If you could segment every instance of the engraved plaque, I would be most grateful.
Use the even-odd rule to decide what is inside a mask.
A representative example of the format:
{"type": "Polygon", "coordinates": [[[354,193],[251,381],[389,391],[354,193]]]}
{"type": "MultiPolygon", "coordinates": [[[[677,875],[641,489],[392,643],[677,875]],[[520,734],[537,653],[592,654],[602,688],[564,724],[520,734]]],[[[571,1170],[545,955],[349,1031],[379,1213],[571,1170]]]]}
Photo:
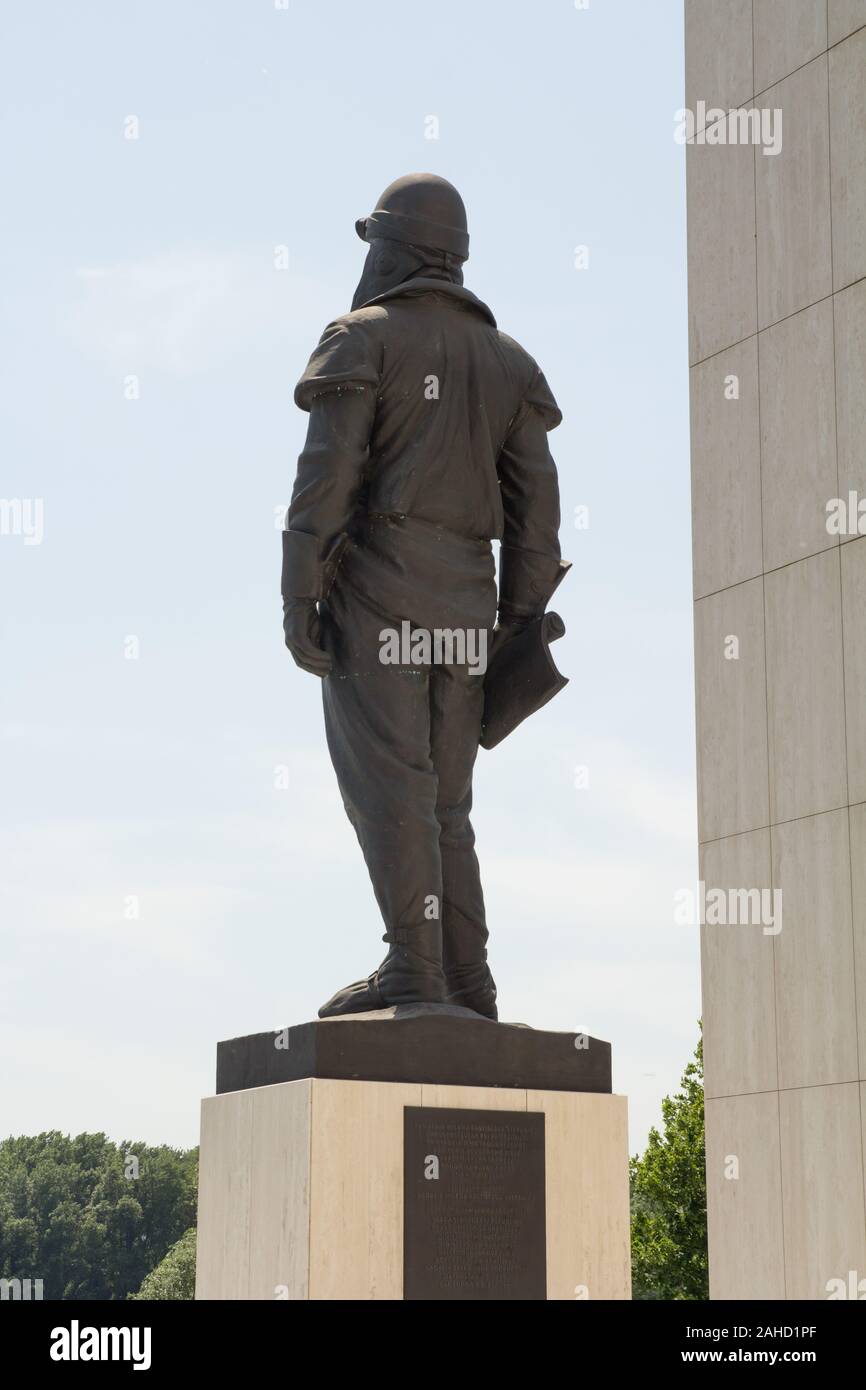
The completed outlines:
{"type": "Polygon", "coordinates": [[[404,1107],[404,1300],[545,1300],[546,1292],[544,1113],[404,1107]]]}

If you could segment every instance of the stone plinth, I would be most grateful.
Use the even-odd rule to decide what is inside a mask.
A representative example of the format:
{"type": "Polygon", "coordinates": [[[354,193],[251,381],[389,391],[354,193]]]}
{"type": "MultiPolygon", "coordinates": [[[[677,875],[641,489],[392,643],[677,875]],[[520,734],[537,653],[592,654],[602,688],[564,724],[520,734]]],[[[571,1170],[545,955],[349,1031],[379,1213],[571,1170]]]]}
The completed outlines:
{"type": "Polygon", "coordinates": [[[393,1007],[382,1011],[304,1023],[284,1030],[255,1034],[217,1044],[217,1094],[306,1078],[494,1086],[513,1088],[601,1092],[611,1091],[611,1044],[580,1033],[539,1031],[519,1024],[494,1023],[462,1006],[424,1004],[393,1007]]]}
{"type": "Polygon", "coordinates": [[[630,1297],[627,1100],[609,1093],[610,1049],[606,1042],[575,1049],[573,1036],[486,1022],[464,1010],[431,1013],[429,1009],[307,1024],[289,1031],[289,1048],[276,1048],[274,1032],[220,1045],[220,1093],[202,1103],[197,1275],[197,1299],[403,1300],[405,1290],[434,1290],[416,1296],[457,1299],[626,1299],[630,1297]],[[480,1064],[472,1045],[479,1036],[491,1067],[502,1078],[510,1073],[495,1049],[498,1038],[520,1084],[474,1085],[423,1079],[442,1067],[474,1074],[480,1064]],[[390,1030],[390,1070],[418,1067],[416,1080],[349,1079],[318,1074],[324,1068],[345,1068],[350,1050],[360,1072],[386,1068],[382,1030],[390,1030]],[[547,1074],[553,1085],[527,1086],[524,1078],[547,1074]],[[292,1079],[262,1080],[285,1074],[286,1066],[309,1073],[292,1079]]]}

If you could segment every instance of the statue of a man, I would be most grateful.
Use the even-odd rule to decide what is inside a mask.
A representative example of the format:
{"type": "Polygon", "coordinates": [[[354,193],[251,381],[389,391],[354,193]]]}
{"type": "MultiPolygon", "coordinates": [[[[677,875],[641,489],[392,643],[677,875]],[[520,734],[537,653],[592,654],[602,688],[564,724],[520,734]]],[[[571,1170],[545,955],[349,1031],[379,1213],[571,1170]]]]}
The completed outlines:
{"type": "Polygon", "coordinates": [[[356,831],[386,928],[387,956],[371,977],[341,989],[318,1013],[323,1018],[415,1002],[449,1002],[496,1020],[496,987],[487,963],[485,908],[470,819],[473,768],[481,734],[485,677],[469,660],[432,663],[412,650],[398,664],[384,659],[384,634],[421,631],[474,634],[476,654],[493,630],[498,608],[491,540],[501,539],[498,615],[494,644],[504,643],[542,613],[561,575],[558,483],[546,436],[562,417],[538,364],[514,340],[498,330],[491,310],[462,285],[469,244],[465,206],[455,187],[438,176],[412,173],[387,187],[372,215],[355,223],[369,249],[350,312],[329,323],[295,391],[296,404],[310,414],[283,538],[283,593],[285,642],[299,667],[322,678],[326,737],[346,811],[356,831]]]}

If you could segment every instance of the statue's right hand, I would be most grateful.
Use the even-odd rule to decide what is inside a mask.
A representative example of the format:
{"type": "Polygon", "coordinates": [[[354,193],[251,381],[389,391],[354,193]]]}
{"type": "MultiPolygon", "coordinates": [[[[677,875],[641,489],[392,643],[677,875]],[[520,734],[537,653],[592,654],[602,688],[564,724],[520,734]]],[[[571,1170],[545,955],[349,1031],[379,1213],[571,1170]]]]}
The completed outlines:
{"type": "Polygon", "coordinates": [[[493,631],[488,660],[492,660],[497,651],[528,625],[528,619],[514,619],[510,621],[499,621],[493,631]]]}
{"type": "Polygon", "coordinates": [[[320,622],[315,599],[284,599],[283,605],[284,617],[283,625],[286,645],[297,665],[302,669],[321,678],[330,674],[332,667],[331,657],[320,646],[320,622]]]}

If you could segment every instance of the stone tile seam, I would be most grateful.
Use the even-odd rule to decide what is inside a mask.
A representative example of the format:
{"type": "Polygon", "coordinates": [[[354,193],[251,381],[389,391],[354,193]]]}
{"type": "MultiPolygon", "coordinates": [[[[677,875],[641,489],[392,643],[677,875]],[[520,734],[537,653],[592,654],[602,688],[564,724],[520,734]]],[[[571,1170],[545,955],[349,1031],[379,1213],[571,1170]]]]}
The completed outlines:
{"type": "MultiPolygon", "coordinates": [[[[844,587],[842,569],[841,544],[838,551],[839,561],[840,642],[842,670],[843,739],[845,759],[846,798],[850,807],[846,818],[849,861],[849,893],[851,926],[852,980],[854,1006],[854,1029],[855,1051],[859,1066],[863,1054],[861,1049],[857,962],[853,851],[850,806],[850,757],[848,731],[844,587]]],[[[827,110],[829,197],[831,284],[835,284],[834,232],[833,219],[833,170],[830,61],[828,56],[827,71],[827,110]]],[[[835,299],[835,293],[831,298],[833,370],[833,390],[837,487],[837,497],[841,496],[841,480],[839,470],[839,437],[835,299]]],[[[861,1171],[864,1205],[866,1211],[866,1154],[864,1150],[863,1085],[858,1088],[858,1097],[861,1171]]],[[[829,0],[827,0],[827,30],[829,39],[829,0]]]]}
{"type": "MultiPolygon", "coordinates": [[[[839,553],[841,562],[842,545],[835,541],[821,549],[796,558],[768,570],[764,570],[693,598],[692,602],[694,607],[706,600],[728,592],[798,565],[803,564],[833,552],[839,553]]],[[[845,544],[860,541],[866,541],[866,535],[849,537],[845,544]]],[[[837,452],[837,468],[838,466],[838,450],[837,452]]]]}
{"type": "Polygon", "coordinates": [[[688,366],[689,372],[736,348],[741,346],[781,325],[790,319],[815,307],[838,295],[846,293],[866,281],[866,275],[862,275],[830,292],[804,305],[750,333],[723,346],[701,358],[689,362],[688,366]]]}
{"type": "Polygon", "coordinates": [[[711,1095],[705,1093],[705,1101],[745,1099],[757,1096],[778,1096],[805,1091],[822,1091],[830,1088],[852,1086],[859,1088],[866,1084],[866,1076],[856,1076],[849,1079],[823,1082],[804,1083],[799,1085],[779,1087],[771,1090],[739,1091],[719,1093],[711,1095]]]}
{"type": "MultiPolygon", "coordinates": [[[[865,22],[832,43],[828,43],[810,58],[792,69],[777,77],[764,88],[745,97],[741,103],[725,107],[725,115],[696,129],[695,134],[686,144],[693,144],[699,135],[708,131],[725,119],[729,111],[742,109],[749,104],[755,103],[775,88],[802,71],[811,64],[828,55],[866,28],[865,22]]],[[[754,41],[753,43],[753,69],[754,67],[754,41]]]]}
{"type": "Polygon", "coordinates": [[[748,834],[752,834],[773,829],[826,815],[832,815],[842,811],[850,811],[866,805],[866,800],[853,803],[846,803],[817,810],[783,820],[778,820],[761,824],[730,832],[699,841],[699,848],[748,834]]]}

